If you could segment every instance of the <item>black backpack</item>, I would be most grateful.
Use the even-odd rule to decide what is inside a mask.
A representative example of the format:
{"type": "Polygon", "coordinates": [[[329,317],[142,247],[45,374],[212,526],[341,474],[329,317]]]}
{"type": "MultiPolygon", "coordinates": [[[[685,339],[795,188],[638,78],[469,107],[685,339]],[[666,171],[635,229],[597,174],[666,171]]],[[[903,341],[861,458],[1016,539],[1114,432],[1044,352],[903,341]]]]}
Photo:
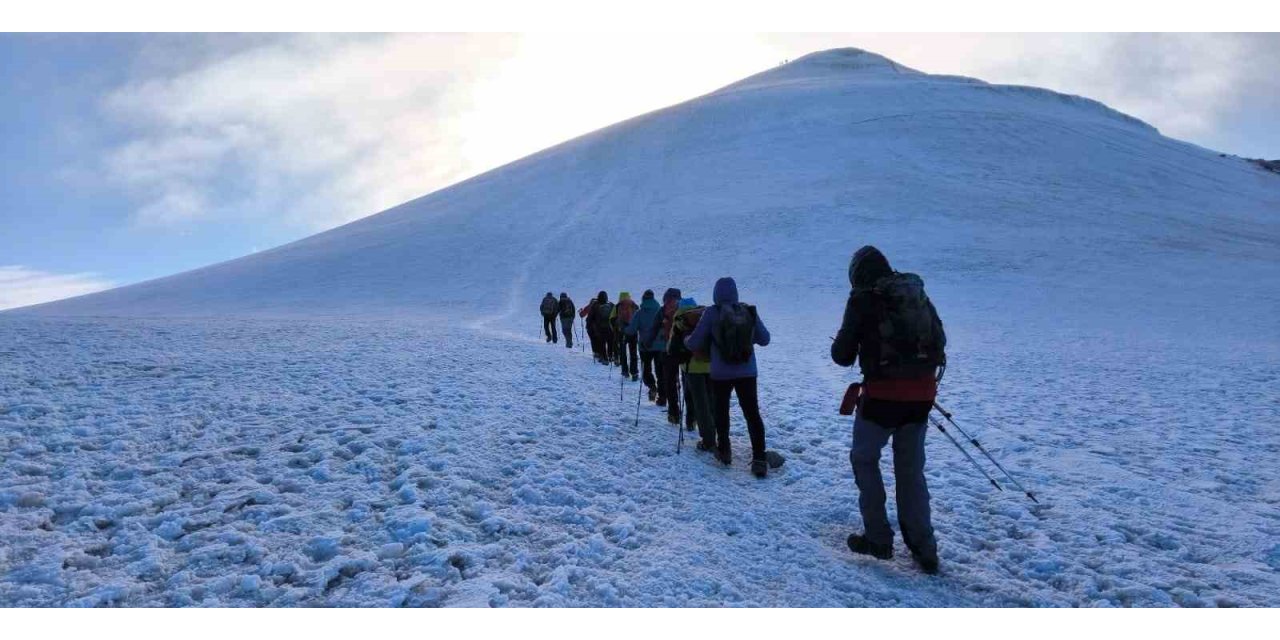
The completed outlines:
{"type": "Polygon", "coordinates": [[[717,320],[712,332],[712,340],[718,350],[721,360],[728,364],[743,364],[750,361],[754,352],[754,332],[756,324],[756,313],[754,307],[741,303],[719,305],[717,320]]]}
{"type": "Polygon", "coordinates": [[[936,373],[937,367],[945,365],[946,336],[941,322],[925,291],[922,279],[913,273],[895,273],[878,279],[872,290],[875,307],[875,331],[879,351],[875,369],[876,375],[888,378],[914,378],[936,373]]]}
{"type": "Polygon", "coordinates": [[[559,301],[559,316],[563,319],[571,319],[575,312],[575,307],[571,299],[566,298],[559,301]]]}
{"type": "Polygon", "coordinates": [[[554,298],[548,297],[544,297],[540,307],[541,314],[545,316],[552,316],[557,312],[558,304],[554,298]]]}
{"type": "Polygon", "coordinates": [[[608,329],[610,325],[610,315],[614,308],[614,304],[610,302],[598,303],[595,309],[593,320],[596,324],[598,328],[608,329]]]}

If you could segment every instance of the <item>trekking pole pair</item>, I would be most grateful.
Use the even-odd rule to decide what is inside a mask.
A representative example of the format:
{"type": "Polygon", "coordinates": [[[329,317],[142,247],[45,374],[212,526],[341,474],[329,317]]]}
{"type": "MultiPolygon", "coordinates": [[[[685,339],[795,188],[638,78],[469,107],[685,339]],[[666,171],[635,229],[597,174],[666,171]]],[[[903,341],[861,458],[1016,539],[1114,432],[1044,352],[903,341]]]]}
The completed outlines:
{"type": "MultiPolygon", "coordinates": [[[[981,453],[1015,486],[1020,490],[1034,503],[1039,504],[1038,500],[1033,493],[1028,490],[999,463],[985,448],[977,439],[969,434],[955,422],[950,412],[935,402],[933,406],[951,425],[981,453]]],[[[940,423],[931,417],[930,418],[939,429],[947,433],[940,423]]],[[[951,435],[947,434],[958,447],[960,446],[951,435]]],[[[987,476],[989,480],[999,488],[994,480],[987,476]]],[[[977,466],[976,462],[970,455],[970,459],[977,466]]]]}

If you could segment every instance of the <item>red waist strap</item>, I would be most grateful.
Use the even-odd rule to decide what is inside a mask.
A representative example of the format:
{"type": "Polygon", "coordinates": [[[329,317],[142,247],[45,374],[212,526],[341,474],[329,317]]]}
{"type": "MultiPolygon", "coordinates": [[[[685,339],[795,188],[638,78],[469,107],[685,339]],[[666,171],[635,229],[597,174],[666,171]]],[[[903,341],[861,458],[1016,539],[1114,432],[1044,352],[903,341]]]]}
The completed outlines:
{"type": "Polygon", "coordinates": [[[932,375],[914,379],[897,379],[865,380],[864,385],[864,393],[867,398],[892,401],[907,402],[932,402],[936,399],[937,389],[937,382],[932,375]]]}

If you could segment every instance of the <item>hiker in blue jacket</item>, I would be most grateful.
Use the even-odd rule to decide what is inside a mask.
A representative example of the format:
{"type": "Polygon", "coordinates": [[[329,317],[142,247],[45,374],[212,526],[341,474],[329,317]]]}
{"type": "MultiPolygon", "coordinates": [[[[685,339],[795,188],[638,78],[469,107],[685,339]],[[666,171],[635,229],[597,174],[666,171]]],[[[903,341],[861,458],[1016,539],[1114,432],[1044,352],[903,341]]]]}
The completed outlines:
{"type": "Polygon", "coordinates": [[[739,303],[737,284],[732,278],[726,277],[716,281],[713,293],[714,305],[707,308],[693,331],[685,340],[686,347],[693,351],[709,351],[711,358],[711,376],[718,447],[717,458],[722,464],[731,465],[731,452],[729,442],[729,416],[730,394],[735,392],[744,415],[751,440],[753,456],[751,468],[753,474],[761,478],[767,477],[769,466],[766,455],[765,428],[759,409],[757,387],[757,366],[753,345],[766,346],[770,343],[770,334],[753,306],[739,303]]]}
{"type": "Polygon", "coordinates": [[[640,358],[642,365],[642,378],[651,402],[656,400],[660,385],[655,378],[655,369],[660,370],[660,364],[655,368],[655,362],[665,350],[665,338],[661,335],[661,305],[656,301],[653,290],[646,290],[643,294],[640,306],[624,329],[624,333],[629,336],[636,336],[640,352],[640,358]]]}

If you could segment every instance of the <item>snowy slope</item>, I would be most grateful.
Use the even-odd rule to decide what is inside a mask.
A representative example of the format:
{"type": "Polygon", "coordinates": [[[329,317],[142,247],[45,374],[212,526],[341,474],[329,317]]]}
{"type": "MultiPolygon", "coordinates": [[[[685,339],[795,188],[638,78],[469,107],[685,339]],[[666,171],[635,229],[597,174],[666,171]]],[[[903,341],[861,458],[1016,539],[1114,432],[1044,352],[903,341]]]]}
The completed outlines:
{"type": "MultiPolygon", "coordinates": [[[[1164,137],[1142,122],[1081,97],[919,73],[863,51],[819,52],[691,101],[604,129],[378,215],[277,249],[147,283],[0,315],[0,431],[6,439],[0,476],[0,603],[310,604],[849,605],[885,604],[1280,605],[1279,393],[1280,180],[1248,163],[1164,137]],[[833,412],[849,374],[825,359],[845,299],[847,257],[864,242],[878,244],[898,268],[922,273],[949,329],[951,364],[942,397],[1047,503],[1032,510],[1017,495],[993,493],[942,438],[930,439],[930,474],[945,575],[936,581],[917,576],[904,561],[884,564],[849,557],[842,538],[859,526],[847,456],[850,423],[833,412]],[[633,429],[634,407],[590,360],[534,338],[537,302],[545,291],[568,291],[580,305],[593,292],[677,287],[705,301],[716,276],[733,274],[773,332],[774,344],[761,351],[761,386],[772,445],[792,458],[778,476],[758,483],[739,468],[725,473],[689,451],[673,457],[675,433],[647,406],[633,429]]],[[[745,459],[746,436],[735,421],[737,458],[745,459]]]]}

